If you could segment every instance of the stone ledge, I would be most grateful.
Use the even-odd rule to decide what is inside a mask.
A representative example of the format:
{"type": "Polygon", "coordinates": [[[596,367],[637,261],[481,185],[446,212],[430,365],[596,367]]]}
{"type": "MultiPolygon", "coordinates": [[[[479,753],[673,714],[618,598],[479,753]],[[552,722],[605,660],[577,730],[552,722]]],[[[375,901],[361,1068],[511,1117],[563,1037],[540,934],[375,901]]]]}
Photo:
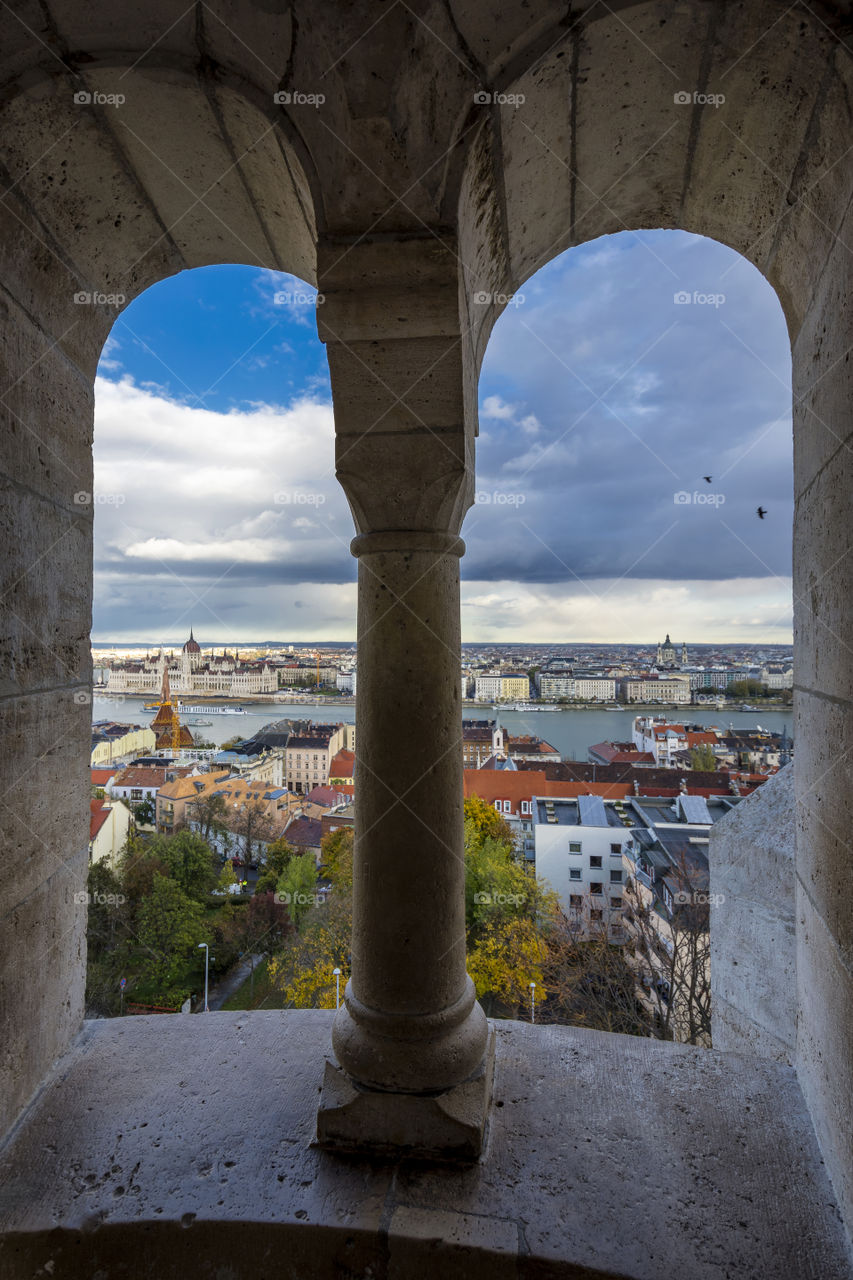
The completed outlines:
{"type": "Polygon", "coordinates": [[[203,1280],[315,1280],[332,1275],[390,1280],[488,1275],[489,1279],[567,1277],[688,1277],[693,1280],[852,1280],[853,1270],[846,1239],[793,1070],[775,1062],[569,1028],[497,1022],[493,1101],[487,1150],[480,1163],[463,1169],[333,1154],[312,1143],[333,1015],[319,1010],[182,1017],[144,1017],[89,1023],[0,1154],[0,1277],[15,1280],[37,1276],[203,1280]]]}

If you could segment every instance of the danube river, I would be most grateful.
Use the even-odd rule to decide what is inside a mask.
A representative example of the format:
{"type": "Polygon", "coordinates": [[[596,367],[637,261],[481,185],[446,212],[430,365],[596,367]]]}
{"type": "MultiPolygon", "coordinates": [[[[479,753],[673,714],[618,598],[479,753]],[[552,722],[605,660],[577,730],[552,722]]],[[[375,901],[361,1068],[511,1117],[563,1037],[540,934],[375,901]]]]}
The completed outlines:
{"type": "MultiPolygon", "coordinates": [[[[512,735],[535,735],[550,743],[566,758],[586,760],[589,745],[606,740],[630,740],[632,722],[637,712],[629,709],[615,711],[566,709],[554,712],[500,712],[500,721],[512,735]]],[[[356,709],[351,705],[322,705],[283,703],[246,705],[246,715],[191,713],[185,717],[195,737],[219,744],[238,735],[246,739],[266,724],[277,719],[312,719],[317,722],[354,722],[356,709]],[[197,727],[191,723],[196,719],[210,720],[211,724],[197,727]]],[[[793,730],[793,709],[743,712],[702,707],[690,707],[679,711],[668,709],[658,712],[671,720],[687,718],[692,723],[739,728],[760,726],[779,733],[785,728],[790,738],[793,730]]],[[[149,697],[111,696],[95,693],[93,701],[93,720],[112,720],[142,724],[150,723],[154,713],[143,711],[143,702],[149,697]]],[[[465,709],[466,718],[486,720],[494,717],[495,711],[481,706],[465,709]]]]}

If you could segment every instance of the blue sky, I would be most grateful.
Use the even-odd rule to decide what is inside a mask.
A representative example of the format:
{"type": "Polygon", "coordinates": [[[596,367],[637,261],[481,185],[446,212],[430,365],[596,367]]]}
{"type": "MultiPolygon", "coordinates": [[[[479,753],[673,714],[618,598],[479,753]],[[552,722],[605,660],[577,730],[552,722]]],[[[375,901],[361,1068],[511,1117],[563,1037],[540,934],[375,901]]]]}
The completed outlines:
{"type": "MultiPolygon", "coordinates": [[[[679,231],[608,236],[559,257],[526,283],[495,327],[481,376],[476,505],[466,518],[463,569],[463,633],[465,640],[650,641],[667,632],[691,642],[790,641],[792,481],[790,357],[782,310],[770,286],[745,260],[717,243],[679,231]]],[[[348,552],[352,520],[334,476],[331,400],[325,352],[316,333],[314,291],[294,278],[235,265],[185,272],[150,289],[121,314],[103,354],[95,399],[96,525],[94,639],[177,642],[192,625],[203,641],[355,638],[355,566],[348,552]]]]}

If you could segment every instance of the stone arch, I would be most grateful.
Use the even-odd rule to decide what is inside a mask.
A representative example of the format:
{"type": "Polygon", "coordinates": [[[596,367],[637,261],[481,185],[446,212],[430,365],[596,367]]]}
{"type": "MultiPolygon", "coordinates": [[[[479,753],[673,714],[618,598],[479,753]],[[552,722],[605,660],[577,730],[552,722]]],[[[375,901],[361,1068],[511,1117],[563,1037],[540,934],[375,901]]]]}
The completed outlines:
{"type": "MultiPolygon", "coordinates": [[[[542,55],[504,76],[500,91],[525,97],[524,106],[493,105],[472,143],[460,191],[459,238],[463,291],[461,326],[467,348],[466,419],[475,425],[477,375],[500,303],[477,301],[512,294],[539,267],[565,249],[611,230],[674,226],[711,237],[740,252],[762,272],[777,293],[786,318],[792,351],[795,515],[794,556],[796,869],[786,910],[797,947],[797,1006],[784,1029],[835,1185],[845,1206],[853,1205],[853,1170],[835,1142],[853,1080],[850,1056],[841,1044],[853,1022],[849,896],[850,858],[839,836],[849,824],[850,650],[844,618],[851,591],[848,512],[853,448],[849,419],[851,326],[850,317],[853,169],[847,149],[851,132],[849,27],[836,6],[784,12],[774,5],[716,6],[698,2],[680,6],[640,4],[593,19],[592,9],[542,55]],[[720,106],[693,100],[693,94],[726,96],[720,106]]],[[[756,1001],[744,988],[740,1031],[726,1047],[755,1044],[756,1001]]]]}

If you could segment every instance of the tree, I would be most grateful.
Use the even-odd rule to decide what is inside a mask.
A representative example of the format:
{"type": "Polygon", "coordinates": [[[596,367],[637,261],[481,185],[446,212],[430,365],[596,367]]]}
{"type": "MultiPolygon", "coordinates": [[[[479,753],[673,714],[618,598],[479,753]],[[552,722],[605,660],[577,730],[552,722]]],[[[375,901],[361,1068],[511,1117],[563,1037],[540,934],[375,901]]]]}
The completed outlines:
{"type": "Polygon", "coordinates": [[[228,893],[232,886],[239,882],[234,872],[233,863],[229,860],[224,863],[217,882],[217,889],[221,892],[228,893]]]}
{"type": "Polygon", "coordinates": [[[702,744],[691,749],[691,768],[700,771],[716,771],[718,767],[718,763],[711,744],[702,744]]]}
{"type": "Polygon", "coordinates": [[[134,819],[138,825],[151,826],[154,824],[156,815],[155,807],[153,801],[149,798],[136,803],[131,806],[131,809],[134,819]]]}
{"type": "Polygon", "coordinates": [[[535,983],[537,998],[544,998],[545,992],[542,964],[546,949],[542,936],[532,918],[519,916],[492,920],[480,931],[478,939],[468,953],[467,968],[487,1014],[501,1013],[505,1016],[517,1016],[518,1011],[530,998],[530,982],[535,983]]]}
{"type": "Polygon", "coordinates": [[[321,842],[321,868],[335,886],[346,891],[351,891],[353,880],[353,865],[354,831],[352,827],[342,827],[324,836],[321,842]]]}
{"type": "Polygon", "coordinates": [[[653,1034],[658,1038],[711,1047],[710,912],[707,873],[691,868],[683,856],[674,869],[663,878],[663,902],[657,902],[651,891],[637,879],[630,878],[625,887],[625,925],[633,944],[633,954],[628,958],[640,981],[644,1003],[653,1017],[653,1034]]]}
{"type": "Polygon", "coordinates": [[[283,836],[267,846],[263,869],[258,877],[255,889],[255,894],[274,893],[286,868],[294,854],[294,850],[283,836]]]}
{"type": "Polygon", "coordinates": [[[234,811],[231,827],[234,832],[241,840],[244,860],[248,866],[259,860],[261,845],[272,841],[274,834],[274,823],[267,811],[267,804],[257,797],[247,801],[234,811]]]}
{"type": "Polygon", "coordinates": [[[309,907],[318,904],[317,886],[317,871],[314,856],[311,852],[291,858],[278,883],[276,895],[278,901],[287,905],[293,925],[298,929],[309,907]]]}
{"type": "Polygon", "coordinates": [[[548,939],[548,949],[543,965],[544,980],[548,993],[547,1003],[540,1009],[540,1020],[628,1034],[649,1036],[653,1034],[653,1017],[638,993],[637,974],[627,961],[623,947],[613,943],[608,936],[608,921],[602,916],[601,921],[591,920],[588,913],[566,915],[561,911],[548,939]]]}
{"type": "Polygon", "coordinates": [[[200,904],[189,897],[174,880],[158,874],[154,876],[151,892],[142,903],[139,911],[137,932],[139,940],[146,953],[143,963],[144,974],[155,982],[161,995],[166,996],[182,976],[183,969],[200,942],[210,940],[200,904]]]}
{"type": "Polygon", "coordinates": [[[209,843],[211,839],[223,835],[227,829],[226,820],[226,805],[223,795],[212,793],[202,793],[187,803],[186,808],[195,825],[196,830],[203,840],[209,843]]]}
{"type": "Polygon", "coordinates": [[[464,801],[464,816],[466,831],[466,842],[471,838],[478,838],[489,836],[512,847],[512,834],[507,824],[496,809],[477,796],[472,796],[464,801]]]}
{"type": "Polygon", "coordinates": [[[232,750],[239,746],[242,743],[243,739],[240,735],[235,735],[223,742],[220,747],[220,751],[225,751],[232,750]]]}
{"type": "Polygon", "coordinates": [[[272,892],[254,895],[247,906],[235,908],[224,921],[218,921],[216,928],[226,946],[235,950],[238,955],[250,958],[250,992],[253,996],[255,963],[257,956],[270,953],[283,943],[292,930],[288,909],[283,903],[276,901],[276,895],[272,892]]]}
{"type": "Polygon", "coordinates": [[[352,900],[350,891],[333,889],[326,902],[308,909],[300,933],[291,936],[285,949],[269,962],[267,970],[272,985],[280,991],[286,1005],[298,1008],[335,1008],[338,987],[334,973],[335,967],[340,969],[340,991],[344,989],[350,969],[351,957],[352,900]]]}
{"type": "Polygon", "coordinates": [[[187,896],[200,900],[206,897],[216,885],[218,873],[214,856],[209,846],[199,834],[186,828],[169,837],[159,836],[152,841],[152,845],[171,876],[187,896]]]}

